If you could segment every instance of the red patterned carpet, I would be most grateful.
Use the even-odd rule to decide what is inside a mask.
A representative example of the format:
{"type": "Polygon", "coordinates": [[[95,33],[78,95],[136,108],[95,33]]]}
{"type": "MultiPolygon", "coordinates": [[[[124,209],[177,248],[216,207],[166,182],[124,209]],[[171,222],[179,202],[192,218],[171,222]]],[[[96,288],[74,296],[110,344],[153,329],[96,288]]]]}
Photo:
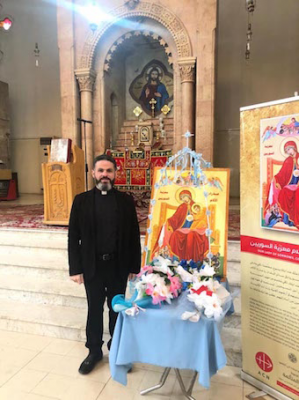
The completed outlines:
{"type": "MultiPolygon", "coordinates": [[[[5,206],[0,205],[0,228],[32,229],[47,230],[67,230],[67,227],[64,227],[52,225],[43,225],[43,215],[44,209],[43,205],[8,205],[6,202],[5,206]]],[[[230,209],[229,216],[229,221],[228,240],[240,240],[240,213],[238,209],[230,209]]],[[[141,198],[137,199],[135,198],[136,207],[141,234],[145,234],[147,222],[148,209],[149,199],[141,198]]]]}

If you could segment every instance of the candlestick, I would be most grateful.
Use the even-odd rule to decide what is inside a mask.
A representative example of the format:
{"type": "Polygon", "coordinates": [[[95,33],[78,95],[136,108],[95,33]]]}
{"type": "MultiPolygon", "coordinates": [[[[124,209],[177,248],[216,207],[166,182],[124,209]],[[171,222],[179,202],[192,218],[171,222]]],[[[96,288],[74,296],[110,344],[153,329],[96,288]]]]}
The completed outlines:
{"type": "Polygon", "coordinates": [[[133,132],[130,132],[131,138],[131,146],[134,146],[134,136],[133,132]]]}

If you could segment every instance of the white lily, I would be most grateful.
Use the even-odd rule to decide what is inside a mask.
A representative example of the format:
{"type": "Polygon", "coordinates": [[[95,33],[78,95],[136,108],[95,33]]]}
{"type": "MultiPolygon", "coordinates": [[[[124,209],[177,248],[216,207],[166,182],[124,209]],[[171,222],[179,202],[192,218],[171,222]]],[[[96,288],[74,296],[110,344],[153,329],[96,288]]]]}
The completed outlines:
{"type": "Polygon", "coordinates": [[[177,274],[179,274],[184,282],[193,282],[193,275],[186,271],[183,267],[179,265],[176,269],[177,274]]]}
{"type": "Polygon", "coordinates": [[[215,275],[215,272],[214,267],[210,266],[206,264],[205,264],[204,268],[200,269],[199,274],[200,276],[211,277],[215,275]]]}
{"type": "Polygon", "coordinates": [[[172,277],[174,273],[172,271],[169,267],[171,264],[172,266],[171,260],[161,257],[163,256],[159,256],[155,258],[154,263],[153,269],[157,271],[160,271],[166,274],[169,273],[172,277]]]}
{"type": "Polygon", "coordinates": [[[216,294],[214,293],[208,295],[207,292],[202,292],[198,297],[195,302],[195,304],[196,308],[200,310],[204,310],[204,314],[209,318],[213,318],[217,319],[221,316],[222,312],[222,310],[220,302],[216,294]]]}

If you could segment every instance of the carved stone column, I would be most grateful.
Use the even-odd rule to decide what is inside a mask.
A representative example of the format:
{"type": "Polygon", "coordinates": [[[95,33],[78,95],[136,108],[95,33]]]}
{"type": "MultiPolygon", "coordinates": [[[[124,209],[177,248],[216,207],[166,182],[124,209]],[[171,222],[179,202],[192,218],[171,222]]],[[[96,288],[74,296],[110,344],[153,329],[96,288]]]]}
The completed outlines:
{"type": "MultiPolygon", "coordinates": [[[[93,94],[93,88],[96,76],[95,70],[87,69],[76,70],[75,73],[77,79],[79,83],[81,104],[81,119],[89,121],[93,121],[93,104],[92,100],[93,94]]],[[[93,186],[93,180],[91,172],[93,165],[94,152],[93,147],[93,127],[91,123],[86,123],[86,130],[84,133],[84,125],[82,121],[81,128],[81,139],[82,149],[86,152],[85,156],[88,167],[88,189],[91,189],[93,186]]]]}
{"type": "MultiPolygon", "coordinates": [[[[195,73],[196,57],[187,57],[178,59],[178,63],[180,72],[182,89],[182,131],[180,134],[181,136],[188,131],[195,134],[195,98],[194,94],[195,82],[195,73]]],[[[193,149],[195,148],[195,140],[193,135],[189,140],[189,147],[193,149]]],[[[178,142],[182,143],[184,147],[184,144],[181,138],[178,142]]]]}
{"type": "Polygon", "coordinates": [[[71,138],[73,143],[80,147],[80,137],[79,126],[77,122],[79,98],[77,91],[77,85],[74,73],[75,57],[75,50],[74,46],[75,38],[75,13],[73,5],[75,0],[68,1],[69,7],[65,7],[65,0],[57,0],[57,39],[59,51],[59,57],[60,61],[59,65],[60,73],[60,87],[61,109],[61,132],[62,138],[71,138]]]}

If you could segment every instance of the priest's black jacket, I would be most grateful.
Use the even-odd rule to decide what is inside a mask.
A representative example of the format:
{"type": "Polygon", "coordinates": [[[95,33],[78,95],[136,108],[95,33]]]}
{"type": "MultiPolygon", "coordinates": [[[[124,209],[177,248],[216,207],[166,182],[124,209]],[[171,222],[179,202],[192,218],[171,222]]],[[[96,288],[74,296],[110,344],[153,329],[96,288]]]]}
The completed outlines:
{"type": "MultiPolygon", "coordinates": [[[[75,197],[72,207],[69,221],[68,242],[69,272],[71,276],[83,273],[84,279],[88,280],[94,276],[96,269],[96,244],[95,193],[96,187],[91,190],[80,194],[75,197]]],[[[136,273],[140,272],[141,256],[140,238],[139,227],[134,202],[132,196],[114,189],[115,193],[117,208],[118,227],[117,254],[117,266],[121,277],[126,279],[129,273],[136,273]]]]}

